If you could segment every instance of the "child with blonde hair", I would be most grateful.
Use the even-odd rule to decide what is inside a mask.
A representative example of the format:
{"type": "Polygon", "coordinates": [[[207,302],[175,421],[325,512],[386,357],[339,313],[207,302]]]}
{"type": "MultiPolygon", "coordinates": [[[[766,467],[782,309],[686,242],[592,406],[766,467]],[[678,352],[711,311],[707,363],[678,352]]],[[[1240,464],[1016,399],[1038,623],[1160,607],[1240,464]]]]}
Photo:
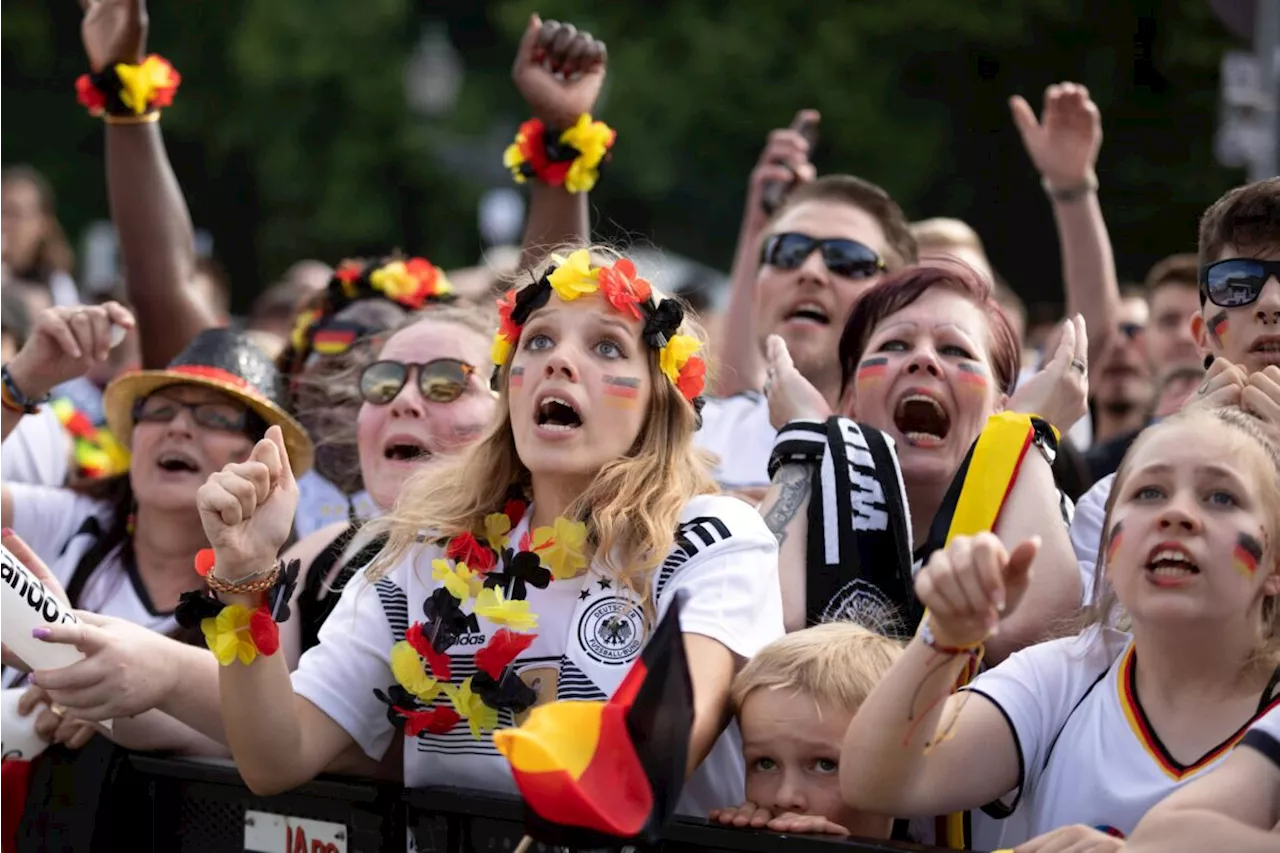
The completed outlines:
{"type": "Polygon", "coordinates": [[[843,803],[839,788],[839,752],[844,733],[861,703],[903,652],[900,644],[851,622],[830,622],[785,635],[762,648],[736,676],[730,692],[741,731],[746,769],[746,801],[739,807],[713,810],[711,819],[723,824],[784,832],[829,834],[889,838],[893,818],[858,811],[843,803]]]}

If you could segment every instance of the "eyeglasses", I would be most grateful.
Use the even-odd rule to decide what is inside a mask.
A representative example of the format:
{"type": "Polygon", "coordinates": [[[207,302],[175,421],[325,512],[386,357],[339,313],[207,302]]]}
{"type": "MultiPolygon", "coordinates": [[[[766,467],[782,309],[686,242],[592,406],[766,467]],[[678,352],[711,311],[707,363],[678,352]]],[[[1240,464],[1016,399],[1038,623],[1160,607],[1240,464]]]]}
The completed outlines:
{"type": "Polygon", "coordinates": [[[445,403],[457,400],[465,391],[470,378],[477,370],[474,366],[456,359],[443,358],[433,360],[424,364],[416,364],[390,360],[377,361],[365,367],[360,376],[360,391],[363,399],[373,405],[387,405],[396,398],[409,380],[410,371],[415,367],[418,372],[418,387],[425,399],[432,402],[445,403]]]}
{"type": "Polygon", "coordinates": [[[229,403],[184,403],[167,397],[152,395],[134,402],[132,412],[134,423],[170,423],[183,410],[190,411],[193,420],[197,425],[208,429],[229,432],[246,432],[255,414],[249,410],[229,403]]]}
{"type": "Polygon", "coordinates": [[[1219,307],[1228,308],[1247,306],[1258,299],[1269,277],[1280,277],[1280,261],[1268,261],[1255,259],[1235,258],[1220,261],[1204,266],[1200,273],[1201,290],[1208,300],[1219,307]]]}
{"type": "Polygon", "coordinates": [[[876,251],[862,243],[846,239],[816,239],[802,233],[783,233],[770,236],[765,242],[762,251],[762,262],[784,270],[798,269],[815,250],[820,248],[823,261],[829,271],[846,278],[861,279],[872,277],[885,269],[886,265],[876,251]]]}

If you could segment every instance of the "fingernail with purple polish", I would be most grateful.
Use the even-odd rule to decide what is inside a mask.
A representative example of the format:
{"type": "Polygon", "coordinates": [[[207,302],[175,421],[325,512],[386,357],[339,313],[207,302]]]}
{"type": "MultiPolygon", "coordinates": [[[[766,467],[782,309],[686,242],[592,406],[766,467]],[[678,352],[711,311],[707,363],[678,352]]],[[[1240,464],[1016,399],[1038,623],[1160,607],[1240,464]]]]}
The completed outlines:
{"type": "Polygon", "coordinates": [[[32,636],[38,639],[43,640],[48,640],[52,633],[49,628],[39,627],[32,630],[32,636]]]}

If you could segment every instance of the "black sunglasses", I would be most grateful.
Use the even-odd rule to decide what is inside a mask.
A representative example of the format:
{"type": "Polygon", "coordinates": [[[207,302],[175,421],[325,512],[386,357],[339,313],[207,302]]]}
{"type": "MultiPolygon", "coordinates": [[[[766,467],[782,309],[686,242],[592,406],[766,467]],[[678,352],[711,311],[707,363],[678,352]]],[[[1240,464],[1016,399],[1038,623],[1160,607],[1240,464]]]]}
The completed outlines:
{"type": "Polygon", "coordinates": [[[1119,332],[1127,339],[1131,341],[1144,332],[1146,328],[1145,325],[1131,322],[1121,322],[1118,327],[1119,332]]]}
{"type": "Polygon", "coordinates": [[[183,410],[189,411],[194,422],[200,427],[227,432],[248,432],[251,426],[255,427],[261,419],[251,410],[228,403],[185,403],[166,397],[152,395],[135,401],[132,408],[132,416],[135,423],[170,423],[183,410]]]}
{"type": "Polygon", "coordinates": [[[418,373],[418,386],[424,398],[430,402],[446,403],[455,401],[465,392],[469,379],[476,370],[474,366],[456,359],[442,358],[422,364],[407,363],[390,360],[377,361],[365,367],[360,376],[360,390],[363,400],[374,405],[387,405],[397,397],[408,381],[411,370],[416,368],[418,373]]]}
{"type": "Polygon", "coordinates": [[[1242,258],[1236,258],[1219,261],[1205,266],[1200,271],[1201,292],[1215,305],[1226,308],[1247,306],[1258,299],[1268,279],[1272,277],[1280,278],[1280,261],[1271,261],[1242,258]]]}
{"type": "Polygon", "coordinates": [[[831,272],[846,278],[863,279],[871,277],[883,271],[887,266],[875,250],[859,242],[840,238],[816,239],[802,233],[783,233],[770,236],[763,244],[761,262],[785,270],[793,270],[799,268],[815,249],[820,249],[824,264],[831,272]]]}

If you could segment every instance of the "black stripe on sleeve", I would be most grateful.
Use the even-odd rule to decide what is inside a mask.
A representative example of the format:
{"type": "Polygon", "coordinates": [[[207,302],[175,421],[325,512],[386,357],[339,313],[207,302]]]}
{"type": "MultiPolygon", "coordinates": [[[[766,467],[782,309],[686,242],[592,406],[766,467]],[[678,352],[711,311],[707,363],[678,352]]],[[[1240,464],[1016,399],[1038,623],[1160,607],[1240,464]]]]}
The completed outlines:
{"type": "Polygon", "coordinates": [[[1268,733],[1257,728],[1251,728],[1242,739],[1239,745],[1250,747],[1260,752],[1280,769],[1280,741],[1268,733]]]}

